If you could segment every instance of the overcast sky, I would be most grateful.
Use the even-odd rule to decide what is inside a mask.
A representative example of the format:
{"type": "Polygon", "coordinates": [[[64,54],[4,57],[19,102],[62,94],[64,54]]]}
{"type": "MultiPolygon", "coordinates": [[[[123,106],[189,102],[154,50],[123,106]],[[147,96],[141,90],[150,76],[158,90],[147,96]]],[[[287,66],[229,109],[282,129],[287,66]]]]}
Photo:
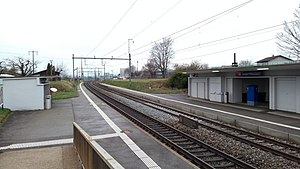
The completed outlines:
{"type": "MultiPolygon", "coordinates": [[[[0,0],[0,60],[17,56],[29,58],[28,51],[35,50],[39,54],[34,58],[40,62],[38,70],[46,69],[46,64],[53,60],[54,65],[63,64],[67,67],[70,75],[72,68],[72,54],[78,57],[111,57],[128,58],[128,39],[133,39],[134,43],[130,44],[132,56],[132,64],[140,70],[147,60],[152,44],[161,38],[171,36],[174,40],[174,46],[175,56],[172,63],[189,63],[194,60],[206,63],[211,67],[215,66],[230,65],[233,60],[233,53],[237,53],[237,60],[250,60],[254,62],[266,57],[281,54],[277,49],[275,35],[283,30],[283,26],[277,26],[286,21],[292,21],[295,9],[299,7],[300,2],[296,0],[254,0],[240,8],[203,22],[205,20],[247,1],[248,0],[150,0],[87,0],[83,1],[75,0],[53,0],[49,1],[33,0],[0,0]],[[270,27],[264,30],[241,36],[235,36],[242,34],[270,27]],[[220,40],[229,37],[233,38],[220,41],[220,40]]],[[[119,73],[119,69],[128,67],[128,61],[116,61],[106,60],[106,70],[115,74],[119,73]]],[[[101,67],[101,60],[87,60],[82,63],[85,68],[101,67]]],[[[80,60],[75,60],[75,68],[80,66],[80,60]]]]}

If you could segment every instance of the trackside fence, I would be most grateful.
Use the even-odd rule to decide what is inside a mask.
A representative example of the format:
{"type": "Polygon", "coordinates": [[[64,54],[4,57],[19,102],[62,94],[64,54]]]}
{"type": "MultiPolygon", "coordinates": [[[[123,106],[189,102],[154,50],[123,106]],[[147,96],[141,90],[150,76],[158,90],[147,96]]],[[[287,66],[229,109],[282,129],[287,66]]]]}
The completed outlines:
{"type": "Polygon", "coordinates": [[[73,139],[73,143],[75,147],[81,161],[84,168],[85,169],[111,169],[115,168],[122,169],[124,168],[108,154],[96,141],[92,139],[92,137],[87,134],[77,123],[73,122],[73,134],[74,138],[73,139]]]}

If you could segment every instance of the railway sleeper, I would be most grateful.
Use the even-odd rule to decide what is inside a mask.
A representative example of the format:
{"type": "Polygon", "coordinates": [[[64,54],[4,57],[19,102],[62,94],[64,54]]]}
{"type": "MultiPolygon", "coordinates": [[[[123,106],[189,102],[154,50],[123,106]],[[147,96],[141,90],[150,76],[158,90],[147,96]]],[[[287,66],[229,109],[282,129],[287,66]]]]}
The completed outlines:
{"type": "Polygon", "coordinates": [[[211,158],[215,156],[216,156],[216,154],[212,152],[206,151],[208,152],[194,153],[193,152],[194,155],[200,158],[210,157],[211,158]]]}
{"type": "Polygon", "coordinates": [[[198,145],[194,144],[196,145],[190,145],[183,147],[184,149],[190,152],[190,151],[194,151],[196,149],[202,149],[202,147],[198,145]]]}
{"type": "Polygon", "coordinates": [[[208,150],[204,148],[202,148],[198,147],[200,148],[195,148],[190,150],[186,150],[193,154],[195,154],[203,152],[207,152],[208,150]]]}
{"type": "Polygon", "coordinates": [[[173,133],[164,134],[164,136],[168,138],[175,137],[183,137],[179,135],[178,134],[173,132],[173,133]]]}
{"type": "Polygon", "coordinates": [[[172,141],[177,143],[178,142],[188,142],[189,140],[181,136],[181,138],[172,139],[172,141]]]}
{"type": "Polygon", "coordinates": [[[177,144],[184,148],[186,146],[190,146],[196,144],[193,142],[187,141],[189,142],[180,142],[175,144],[177,144]]]}
{"type": "Polygon", "coordinates": [[[164,135],[165,134],[172,133],[174,132],[170,130],[165,128],[151,128],[154,130],[159,133],[164,135]]]}
{"type": "Polygon", "coordinates": [[[167,135],[164,136],[171,140],[176,139],[182,138],[182,136],[176,134],[176,135],[165,136],[167,135]]]}
{"type": "Polygon", "coordinates": [[[228,162],[226,163],[221,164],[211,165],[215,168],[228,168],[233,167],[236,165],[230,162],[228,162]]]}

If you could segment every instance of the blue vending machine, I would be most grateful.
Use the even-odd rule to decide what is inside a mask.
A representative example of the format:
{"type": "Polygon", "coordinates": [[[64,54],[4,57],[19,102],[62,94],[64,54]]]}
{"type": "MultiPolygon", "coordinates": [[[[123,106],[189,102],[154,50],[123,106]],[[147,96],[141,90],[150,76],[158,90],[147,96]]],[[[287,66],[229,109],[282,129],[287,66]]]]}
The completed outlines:
{"type": "Polygon", "coordinates": [[[257,102],[258,98],[258,89],[257,85],[248,85],[247,88],[247,104],[253,106],[255,106],[257,102]]]}

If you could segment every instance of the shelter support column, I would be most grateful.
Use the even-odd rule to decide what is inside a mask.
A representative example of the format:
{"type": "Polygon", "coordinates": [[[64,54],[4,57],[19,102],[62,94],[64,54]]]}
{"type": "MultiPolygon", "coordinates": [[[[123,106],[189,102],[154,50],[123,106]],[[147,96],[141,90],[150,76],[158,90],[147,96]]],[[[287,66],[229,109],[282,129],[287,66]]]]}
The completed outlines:
{"type": "Polygon", "coordinates": [[[190,92],[191,88],[191,74],[189,78],[188,76],[188,97],[192,96],[191,95],[191,90],[190,92]]]}
{"type": "MultiPolygon", "coordinates": [[[[300,103],[300,77],[298,77],[300,76],[296,77],[296,103],[300,103]]],[[[296,104],[296,113],[300,113],[300,104],[296,104]]]]}
{"type": "Polygon", "coordinates": [[[275,93],[275,79],[274,77],[270,77],[269,80],[269,109],[274,110],[276,109],[275,102],[275,96],[276,98],[275,93]]]}

